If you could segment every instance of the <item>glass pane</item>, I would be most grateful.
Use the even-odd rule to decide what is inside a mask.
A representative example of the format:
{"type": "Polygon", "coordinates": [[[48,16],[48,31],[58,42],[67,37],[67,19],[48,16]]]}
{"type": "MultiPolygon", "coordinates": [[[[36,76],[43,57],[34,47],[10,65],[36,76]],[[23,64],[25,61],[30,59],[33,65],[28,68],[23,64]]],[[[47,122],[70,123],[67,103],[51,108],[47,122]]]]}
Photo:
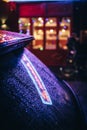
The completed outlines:
{"type": "Polygon", "coordinates": [[[43,50],[43,45],[44,39],[43,41],[44,35],[43,27],[44,25],[44,19],[41,17],[37,17],[39,18],[32,18],[33,24],[33,35],[35,39],[33,42],[33,46],[32,44],[33,48],[34,49],[38,49],[43,50]]]}
{"type": "Polygon", "coordinates": [[[67,39],[70,35],[70,25],[71,21],[69,17],[64,17],[60,20],[59,27],[59,37],[58,35],[59,39],[59,46],[64,49],[67,49],[66,45],[67,39]]]}
{"type": "Polygon", "coordinates": [[[31,27],[30,19],[28,18],[19,18],[19,22],[18,20],[19,26],[19,31],[20,33],[24,33],[29,35],[30,33],[30,25],[31,27]]]}
{"type": "Polygon", "coordinates": [[[56,44],[57,30],[57,22],[56,18],[46,18],[46,25],[45,23],[46,31],[46,47],[44,48],[48,49],[52,49],[50,50],[56,49],[56,44]]]}
{"type": "Polygon", "coordinates": [[[48,27],[56,27],[57,25],[57,23],[56,18],[46,18],[46,22],[45,26],[48,27]]]}

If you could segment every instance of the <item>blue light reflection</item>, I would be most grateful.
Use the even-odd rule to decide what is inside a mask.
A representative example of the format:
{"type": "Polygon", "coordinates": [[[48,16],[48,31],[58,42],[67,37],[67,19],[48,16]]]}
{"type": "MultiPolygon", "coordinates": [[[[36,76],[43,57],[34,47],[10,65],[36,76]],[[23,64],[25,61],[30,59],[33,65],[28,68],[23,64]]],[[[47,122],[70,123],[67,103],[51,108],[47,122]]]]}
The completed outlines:
{"type": "Polygon", "coordinates": [[[21,61],[27,71],[33,82],[34,83],[39,95],[40,95],[40,97],[43,103],[45,104],[52,105],[52,102],[50,97],[44,84],[41,78],[40,77],[40,76],[31,62],[25,54],[23,54],[22,59],[21,61]]]}

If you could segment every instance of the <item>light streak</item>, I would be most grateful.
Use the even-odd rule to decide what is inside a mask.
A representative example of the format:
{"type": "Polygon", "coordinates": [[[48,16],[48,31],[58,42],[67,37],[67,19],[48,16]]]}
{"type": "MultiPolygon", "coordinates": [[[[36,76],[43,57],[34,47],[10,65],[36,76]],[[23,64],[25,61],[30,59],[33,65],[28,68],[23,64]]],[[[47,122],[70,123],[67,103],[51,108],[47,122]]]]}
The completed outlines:
{"type": "Polygon", "coordinates": [[[25,54],[23,54],[22,59],[21,61],[24,66],[26,69],[34,84],[36,88],[41,99],[44,104],[52,105],[52,102],[48,92],[47,91],[47,90],[40,76],[31,62],[25,54]]]}
{"type": "MultiPolygon", "coordinates": [[[[55,1],[53,0],[24,0],[26,1],[22,0],[4,0],[2,1],[11,2],[47,2],[45,1],[50,2],[54,1],[53,2],[55,1]]],[[[63,2],[67,2],[78,1],[82,1],[80,0],[54,0],[56,1],[63,2]]]]}

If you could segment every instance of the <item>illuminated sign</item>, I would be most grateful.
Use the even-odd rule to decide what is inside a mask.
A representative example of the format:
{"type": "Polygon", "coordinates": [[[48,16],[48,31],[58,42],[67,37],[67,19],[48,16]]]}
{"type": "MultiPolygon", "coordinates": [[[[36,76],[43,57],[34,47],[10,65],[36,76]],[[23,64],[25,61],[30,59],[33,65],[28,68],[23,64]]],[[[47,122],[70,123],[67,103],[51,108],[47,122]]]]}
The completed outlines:
{"type": "Polygon", "coordinates": [[[52,102],[50,97],[44,84],[40,76],[31,62],[25,54],[23,54],[22,59],[21,61],[27,71],[28,75],[29,73],[29,78],[30,76],[36,88],[41,99],[44,104],[52,105],[52,102]]]}

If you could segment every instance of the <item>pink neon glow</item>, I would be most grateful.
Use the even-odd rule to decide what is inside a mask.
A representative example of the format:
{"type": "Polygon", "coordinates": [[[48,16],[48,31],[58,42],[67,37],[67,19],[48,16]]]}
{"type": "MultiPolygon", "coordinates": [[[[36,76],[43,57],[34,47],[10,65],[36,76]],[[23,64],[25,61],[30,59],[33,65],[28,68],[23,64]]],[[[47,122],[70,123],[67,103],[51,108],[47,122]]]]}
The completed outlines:
{"type": "Polygon", "coordinates": [[[32,79],[39,94],[43,103],[46,104],[52,105],[52,102],[46,88],[40,76],[37,72],[35,68],[31,62],[27,57],[25,54],[22,56],[22,62],[26,69],[29,75],[32,79]]]}

